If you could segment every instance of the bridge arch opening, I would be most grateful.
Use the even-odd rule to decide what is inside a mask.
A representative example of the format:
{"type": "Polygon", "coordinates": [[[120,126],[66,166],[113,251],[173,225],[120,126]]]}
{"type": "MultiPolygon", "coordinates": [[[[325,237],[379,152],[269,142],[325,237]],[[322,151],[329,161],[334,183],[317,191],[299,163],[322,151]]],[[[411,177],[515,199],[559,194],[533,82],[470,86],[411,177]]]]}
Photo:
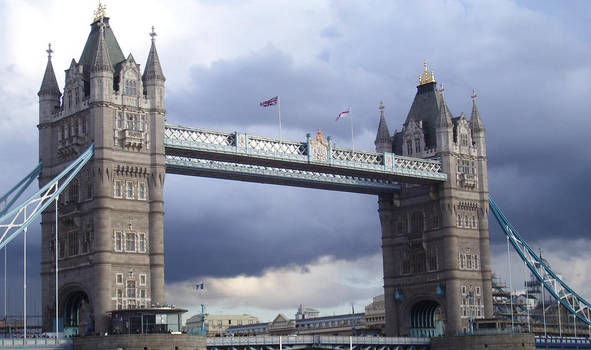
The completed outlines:
{"type": "Polygon", "coordinates": [[[415,337],[435,337],[444,335],[445,323],[444,311],[441,305],[435,301],[431,300],[424,300],[416,303],[411,309],[409,317],[410,323],[410,336],[415,337]]]}
{"type": "Polygon", "coordinates": [[[94,332],[94,323],[91,306],[90,304],[88,295],[83,290],[77,289],[65,294],[64,300],[62,304],[63,326],[64,335],[82,335],[94,332]]]}

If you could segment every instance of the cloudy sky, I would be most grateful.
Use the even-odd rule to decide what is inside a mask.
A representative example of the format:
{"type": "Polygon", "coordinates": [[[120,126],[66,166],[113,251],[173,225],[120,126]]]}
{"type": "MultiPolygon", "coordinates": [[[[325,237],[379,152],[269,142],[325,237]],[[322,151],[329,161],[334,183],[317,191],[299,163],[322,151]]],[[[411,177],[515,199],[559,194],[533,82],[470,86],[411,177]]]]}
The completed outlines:
{"type": "MultiPolygon", "coordinates": [[[[590,3],[583,1],[544,3],[533,1],[368,1],[180,0],[174,1],[107,1],[110,22],[122,50],[143,64],[148,56],[150,26],[156,26],[158,50],[166,78],[168,122],[229,131],[237,130],[270,137],[278,136],[276,110],[258,108],[259,100],[281,95],[284,137],[304,141],[306,133],[321,129],[343,147],[351,144],[349,124],[333,122],[337,113],[350,105],[354,113],[356,147],[372,150],[379,117],[378,104],[384,100],[389,130],[400,129],[415,94],[417,79],[427,58],[438,82],[444,84],[447,103],[454,115],[471,112],[471,89],[477,89],[480,111],[487,130],[490,192],[531,245],[542,249],[550,261],[580,293],[591,298],[591,243],[587,214],[591,209],[589,199],[591,104],[591,56],[590,3]]],[[[280,311],[292,316],[299,303],[318,308],[325,314],[349,312],[352,302],[359,310],[381,291],[382,276],[377,199],[371,196],[169,175],[166,180],[166,210],[165,227],[167,296],[171,302],[195,312],[202,302],[214,313],[250,313],[267,321],[280,311]],[[206,292],[192,290],[191,283],[205,281],[206,292]]],[[[3,170],[0,187],[7,189],[35,166],[38,154],[37,95],[46,62],[47,42],[55,49],[53,63],[61,87],[71,58],[79,59],[97,1],[0,0],[0,165],[3,170]]],[[[29,240],[29,304],[39,310],[39,232],[35,227],[29,240]]],[[[507,276],[507,258],[502,233],[491,223],[495,273],[507,276]]],[[[22,263],[17,259],[23,242],[15,242],[9,250],[9,275],[13,284],[22,281],[22,263]]],[[[524,275],[514,255],[514,285],[520,285],[524,275]]],[[[18,313],[19,291],[10,291],[7,297],[18,313]]]]}

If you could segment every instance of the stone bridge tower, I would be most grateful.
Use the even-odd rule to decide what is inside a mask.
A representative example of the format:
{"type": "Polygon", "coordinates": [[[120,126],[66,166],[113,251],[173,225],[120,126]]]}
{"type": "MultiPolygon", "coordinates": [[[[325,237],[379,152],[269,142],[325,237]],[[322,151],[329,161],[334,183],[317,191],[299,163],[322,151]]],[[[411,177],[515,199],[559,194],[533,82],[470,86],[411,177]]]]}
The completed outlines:
{"type": "Polygon", "coordinates": [[[165,158],[163,142],[165,111],[164,78],[155,45],[155,34],[152,29],[152,43],[143,73],[132,55],[125,57],[117,42],[103,8],[99,5],[84,48],[78,62],[73,59],[65,74],[63,98],[52,67],[50,48],[46,71],[39,93],[39,156],[44,166],[38,183],[42,187],[94,141],[96,154],[60,197],[58,209],[58,244],[55,246],[55,208],[51,207],[42,215],[42,285],[43,329],[55,329],[55,270],[54,255],[57,248],[59,259],[59,310],[60,326],[69,334],[106,331],[109,325],[106,312],[113,309],[146,307],[164,302],[163,189],[165,171],[165,158]]]}
{"type": "Polygon", "coordinates": [[[424,73],[420,76],[416,95],[401,131],[390,135],[385,118],[383,105],[375,144],[378,152],[391,151],[399,155],[423,158],[440,158],[444,172],[448,174],[448,181],[438,185],[420,185],[404,184],[401,193],[379,196],[379,216],[381,221],[386,315],[386,334],[390,336],[424,336],[451,335],[468,330],[473,319],[492,317],[491,272],[488,221],[488,188],[485,131],[476,103],[476,93],[472,94],[473,106],[470,121],[462,114],[454,118],[445,102],[442,89],[437,89],[433,73],[429,72],[426,63],[424,73]]]}

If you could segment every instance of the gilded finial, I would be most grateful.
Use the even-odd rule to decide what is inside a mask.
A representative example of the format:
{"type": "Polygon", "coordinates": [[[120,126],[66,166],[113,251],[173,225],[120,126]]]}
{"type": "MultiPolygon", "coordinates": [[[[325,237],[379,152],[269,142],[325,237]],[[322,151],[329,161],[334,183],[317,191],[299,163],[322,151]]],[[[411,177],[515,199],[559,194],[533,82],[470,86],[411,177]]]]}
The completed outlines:
{"type": "Polygon", "coordinates": [[[318,128],[317,133],[316,140],[321,143],[326,144],[326,141],[322,134],[322,132],[320,128],[318,128]]]}
{"type": "Polygon", "coordinates": [[[48,43],[48,49],[46,51],[48,55],[48,59],[51,59],[52,55],[53,51],[54,52],[51,48],[51,43],[48,43]]]}
{"type": "Polygon", "coordinates": [[[473,89],[471,97],[473,100],[476,100],[477,96],[476,90],[474,89],[473,89]]]}
{"type": "Polygon", "coordinates": [[[430,83],[434,83],[435,81],[434,73],[433,71],[429,72],[428,67],[427,60],[424,60],[424,70],[423,74],[419,76],[419,85],[424,85],[430,83]]]}
{"type": "Polygon", "coordinates": [[[97,10],[94,11],[94,20],[95,22],[101,20],[105,17],[107,17],[106,9],[107,7],[106,5],[102,4],[103,3],[99,0],[97,10]]]}
{"type": "Polygon", "coordinates": [[[152,25],[152,30],[150,34],[149,33],[150,37],[151,35],[152,41],[155,41],[155,38],[157,35],[155,31],[155,27],[153,26],[152,25]]]}

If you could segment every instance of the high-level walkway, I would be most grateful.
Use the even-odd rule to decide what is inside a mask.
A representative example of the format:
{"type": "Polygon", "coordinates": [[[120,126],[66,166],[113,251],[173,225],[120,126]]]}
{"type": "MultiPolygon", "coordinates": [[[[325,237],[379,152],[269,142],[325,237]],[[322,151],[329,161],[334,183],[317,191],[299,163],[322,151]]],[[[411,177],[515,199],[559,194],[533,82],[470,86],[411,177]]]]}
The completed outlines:
{"type": "Polygon", "coordinates": [[[326,141],[320,136],[313,138],[308,133],[306,142],[289,141],[250,135],[238,132],[223,132],[177,125],[166,124],[164,140],[166,156],[167,173],[171,173],[255,182],[373,194],[393,192],[400,189],[400,182],[425,183],[435,183],[447,181],[447,174],[441,172],[441,163],[436,160],[403,157],[386,152],[382,153],[354,150],[334,147],[329,137],[326,141]]]}

